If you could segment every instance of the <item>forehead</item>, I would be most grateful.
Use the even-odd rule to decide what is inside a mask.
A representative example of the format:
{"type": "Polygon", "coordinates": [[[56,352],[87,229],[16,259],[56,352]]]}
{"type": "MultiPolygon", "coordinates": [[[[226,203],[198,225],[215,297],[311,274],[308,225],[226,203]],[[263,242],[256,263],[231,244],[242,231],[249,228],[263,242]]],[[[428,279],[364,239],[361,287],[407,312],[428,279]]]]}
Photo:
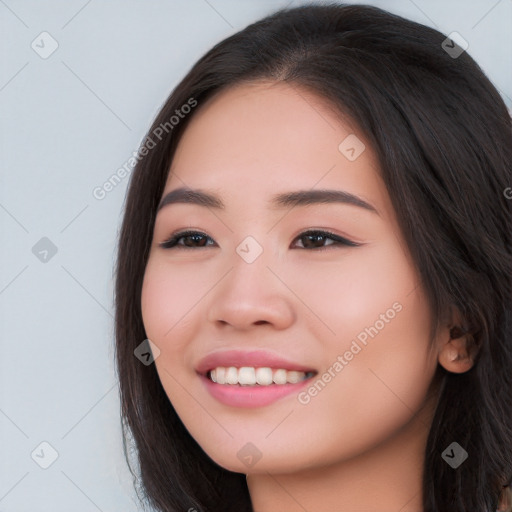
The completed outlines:
{"type": "Polygon", "coordinates": [[[259,82],[248,84],[240,84],[222,91],[199,106],[176,148],[165,191],[184,186],[216,190],[224,197],[243,197],[246,202],[260,197],[294,189],[335,188],[354,193],[374,203],[380,211],[390,206],[374,152],[355,123],[344,117],[322,98],[297,86],[282,83],[259,82]]]}

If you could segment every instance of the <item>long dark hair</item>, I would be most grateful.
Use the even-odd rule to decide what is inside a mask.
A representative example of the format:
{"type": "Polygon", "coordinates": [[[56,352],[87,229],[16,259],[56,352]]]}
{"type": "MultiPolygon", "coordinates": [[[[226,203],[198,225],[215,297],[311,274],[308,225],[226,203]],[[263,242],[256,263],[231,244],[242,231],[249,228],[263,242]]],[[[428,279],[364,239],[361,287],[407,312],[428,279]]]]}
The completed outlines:
{"type": "Polygon", "coordinates": [[[142,364],[133,352],[145,339],[140,302],[143,277],[152,239],[156,208],[162,195],[176,146],[188,123],[208,98],[232,85],[260,80],[282,81],[315,93],[358,124],[378,156],[383,178],[430,303],[433,317],[431,338],[451,306],[457,307],[478,356],[472,369],[462,374],[447,373],[439,364],[435,379],[439,382],[440,396],[428,439],[425,455],[423,487],[425,512],[495,511],[501,489],[512,480],[512,204],[512,135],[511,118],[498,92],[466,51],[457,56],[449,48],[458,48],[440,32],[368,5],[311,4],[278,11],[218,43],[195,64],[165,102],[143,142],[146,150],[139,158],[130,180],[119,239],[115,289],[116,358],[122,409],[123,435],[127,460],[137,465],[134,475],[141,498],[159,511],[248,512],[252,509],[244,475],[223,469],[209,458],[184,427],[164,391],[154,365],[142,364]],[[469,458],[455,470],[444,461],[441,454],[454,440],[468,452],[469,458]],[[127,454],[128,442],[136,455],[127,454]]]}

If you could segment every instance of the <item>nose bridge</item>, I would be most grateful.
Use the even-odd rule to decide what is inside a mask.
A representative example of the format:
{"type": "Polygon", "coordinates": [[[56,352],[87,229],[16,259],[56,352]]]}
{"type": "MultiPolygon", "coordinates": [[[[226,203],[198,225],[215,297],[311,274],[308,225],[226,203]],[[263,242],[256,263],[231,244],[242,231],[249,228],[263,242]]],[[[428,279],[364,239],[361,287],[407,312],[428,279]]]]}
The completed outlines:
{"type": "Polygon", "coordinates": [[[230,288],[242,290],[246,293],[252,294],[271,293],[275,290],[275,286],[271,283],[272,273],[267,267],[272,267],[272,263],[271,250],[268,243],[265,243],[261,236],[258,236],[259,242],[254,235],[247,235],[236,247],[232,260],[232,269],[230,273],[227,277],[230,282],[230,288]]]}

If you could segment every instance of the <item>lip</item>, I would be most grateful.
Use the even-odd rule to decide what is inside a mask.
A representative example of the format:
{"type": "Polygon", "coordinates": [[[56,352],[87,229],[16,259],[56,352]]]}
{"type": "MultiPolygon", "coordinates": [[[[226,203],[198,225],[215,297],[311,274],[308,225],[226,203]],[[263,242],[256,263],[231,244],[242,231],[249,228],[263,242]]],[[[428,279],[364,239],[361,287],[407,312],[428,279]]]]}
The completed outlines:
{"type": "Polygon", "coordinates": [[[284,369],[289,371],[316,372],[315,369],[283,358],[271,352],[258,350],[251,351],[235,350],[230,350],[226,351],[218,351],[211,353],[199,361],[195,369],[197,373],[206,376],[207,372],[217,367],[235,367],[239,368],[244,366],[253,367],[269,367],[273,369],[284,369]]]}
{"type": "Polygon", "coordinates": [[[294,384],[277,385],[273,384],[266,386],[250,386],[228,385],[217,384],[212,381],[205,375],[199,375],[200,380],[210,394],[217,400],[225,405],[241,408],[254,408],[269,405],[282,398],[293,393],[299,393],[301,389],[309,385],[312,377],[294,384]]]}
{"type": "Polygon", "coordinates": [[[312,372],[313,376],[317,374],[316,370],[298,363],[285,359],[270,352],[262,351],[250,351],[230,350],[211,353],[199,361],[196,370],[201,381],[210,395],[223,404],[234,407],[245,408],[252,408],[265,406],[293,393],[297,393],[303,388],[309,385],[312,377],[306,379],[294,384],[290,383],[279,385],[272,384],[268,386],[248,386],[230,385],[214,383],[207,375],[209,371],[219,366],[228,367],[269,367],[273,369],[283,369],[291,371],[312,372]]]}

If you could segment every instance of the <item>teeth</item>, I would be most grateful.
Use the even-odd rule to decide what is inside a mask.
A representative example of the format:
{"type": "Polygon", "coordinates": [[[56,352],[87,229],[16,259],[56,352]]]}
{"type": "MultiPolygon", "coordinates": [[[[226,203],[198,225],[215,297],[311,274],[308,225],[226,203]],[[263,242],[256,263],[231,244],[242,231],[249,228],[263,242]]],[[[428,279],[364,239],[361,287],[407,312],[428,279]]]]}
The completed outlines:
{"type": "Polygon", "coordinates": [[[273,380],[272,369],[267,367],[263,367],[261,368],[257,368],[255,374],[256,372],[256,380],[257,384],[265,386],[272,384],[273,380]]]}
{"type": "Polygon", "coordinates": [[[287,371],[283,369],[278,369],[273,372],[273,382],[276,384],[286,384],[287,380],[287,371]]]}
{"type": "Polygon", "coordinates": [[[267,386],[272,384],[281,385],[289,383],[293,384],[310,377],[313,373],[308,373],[297,371],[288,371],[285,369],[274,369],[267,367],[243,367],[239,368],[233,367],[217,367],[209,372],[208,376],[214,383],[223,384],[247,386],[255,386],[253,385],[267,386]]]}
{"type": "Polygon", "coordinates": [[[257,380],[255,369],[251,367],[243,367],[238,370],[238,383],[241,385],[252,385],[256,384],[257,380]]]}
{"type": "Polygon", "coordinates": [[[287,373],[287,382],[290,383],[295,383],[299,382],[304,374],[303,372],[294,371],[290,371],[288,372],[287,373]]]}
{"type": "Polygon", "coordinates": [[[220,384],[226,384],[226,369],[222,367],[220,367],[215,370],[211,371],[210,378],[215,378],[214,382],[216,382],[220,384]]]}
{"type": "Polygon", "coordinates": [[[226,371],[226,382],[227,384],[231,384],[233,385],[238,383],[238,372],[237,368],[233,367],[229,367],[226,371]]]}

